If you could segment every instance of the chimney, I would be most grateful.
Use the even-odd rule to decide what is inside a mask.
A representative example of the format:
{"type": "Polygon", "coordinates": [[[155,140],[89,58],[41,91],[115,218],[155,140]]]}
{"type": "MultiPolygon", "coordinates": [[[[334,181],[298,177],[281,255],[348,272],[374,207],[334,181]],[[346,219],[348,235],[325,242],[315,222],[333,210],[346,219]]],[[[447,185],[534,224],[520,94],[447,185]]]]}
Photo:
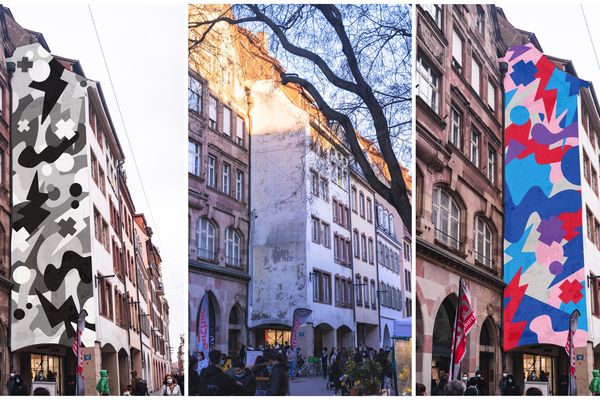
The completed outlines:
{"type": "Polygon", "coordinates": [[[268,50],[268,37],[267,33],[263,31],[264,32],[258,32],[257,34],[257,38],[259,41],[260,46],[265,50],[268,50]]]}

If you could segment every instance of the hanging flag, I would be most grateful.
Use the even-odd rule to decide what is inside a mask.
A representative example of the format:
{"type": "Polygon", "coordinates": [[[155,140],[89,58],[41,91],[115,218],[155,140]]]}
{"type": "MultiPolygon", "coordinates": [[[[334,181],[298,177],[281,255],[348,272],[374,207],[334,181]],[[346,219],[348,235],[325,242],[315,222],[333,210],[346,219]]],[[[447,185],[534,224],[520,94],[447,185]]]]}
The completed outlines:
{"type": "Polygon", "coordinates": [[[453,329],[451,353],[450,366],[450,380],[459,379],[460,373],[460,364],[464,357],[466,352],[466,336],[476,323],[477,319],[474,313],[468,288],[463,278],[460,278],[458,299],[457,310],[453,329]]]}
{"type": "Polygon", "coordinates": [[[205,293],[201,301],[198,317],[198,340],[197,344],[198,362],[197,373],[200,374],[201,370],[208,365],[210,346],[210,330],[209,301],[208,294],[205,293]],[[200,356],[201,352],[204,357],[201,361],[200,356]]]}
{"type": "Polygon", "coordinates": [[[291,338],[291,344],[292,348],[296,348],[297,340],[297,331],[303,323],[305,323],[312,313],[312,310],[303,308],[298,308],[294,311],[293,318],[291,338]]]}
{"type": "Polygon", "coordinates": [[[81,341],[81,337],[84,331],[85,327],[85,320],[88,314],[86,310],[82,310],[79,314],[77,324],[77,330],[73,340],[73,344],[72,348],[75,355],[77,361],[76,378],[76,395],[84,395],[85,389],[84,385],[83,368],[83,356],[81,350],[84,347],[81,341]]]}
{"type": "Polygon", "coordinates": [[[575,356],[573,337],[577,330],[578,326],[578,318],[580,314],[578,310],[574,310],[570,317],[570,321],[569,331],[567,335],[567,339],[565,349],[570,360],[569,371],[569,395],[576,394],[577,390],[576,379],[575,375],[576,363],[576,354],[575,356]]]}

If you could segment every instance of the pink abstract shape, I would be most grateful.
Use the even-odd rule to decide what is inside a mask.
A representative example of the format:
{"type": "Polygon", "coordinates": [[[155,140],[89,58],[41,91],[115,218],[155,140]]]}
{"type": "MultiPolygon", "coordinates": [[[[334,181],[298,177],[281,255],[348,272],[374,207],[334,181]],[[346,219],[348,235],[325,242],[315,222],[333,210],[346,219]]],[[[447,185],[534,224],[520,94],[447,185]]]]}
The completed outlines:
{"type": "Polygon", "coordinates": [[[548,268],[552,262],[557,261],[562,262],[563,260],[564,253],[562,245],[559,243],[553,242],[550,246],[542,242],[538,242],[538,243],[535,249],[536,258],[538,263],[548,268]]]}
{"type": "MultiPolygon", "coordinates": [[[[557,332],[553,330],[551,320],[548,315],[540,315],[532,320],[529,326],[531,331],[537,334],[538,338],[538,343],[542,343],[553,344],[562,347],[566,345],[568,330],[557,332]]],[[[573,337],[574,347],[584,347],[587,343],[587,332],[578,328],[573,337]]]]}
{"type": "Polygon", "coordinates": [[[557,162],[555,163],[550,164],[551,168],[551,169],[549,177],[551,183],[555,184],[559,182],[561,182],[565,179],[563,174],[562,172],[561,163],[557,162]]]}

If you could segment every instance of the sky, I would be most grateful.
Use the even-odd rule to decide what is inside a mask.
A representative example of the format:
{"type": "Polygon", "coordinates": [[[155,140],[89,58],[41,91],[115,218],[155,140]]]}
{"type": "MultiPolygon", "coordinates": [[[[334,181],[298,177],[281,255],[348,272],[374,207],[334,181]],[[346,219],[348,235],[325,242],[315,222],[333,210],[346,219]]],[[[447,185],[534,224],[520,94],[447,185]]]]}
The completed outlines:
{"type": "Polygon", "coordinates": [[[87,77],[101,83],[112,119],[125,154],[125,169],[129,188],[138,213],[143,212],[154,233],[153,241],[161,251],[163,280],[170,307],[170,338],[173,351],[177,351],[180,333],[187,333],[187,253],[188,246],[187,231],[187,105],[186,100],[187,76],[187,9],[185,5],[92,5],[91,7],[114,86],[113,93],[87,5],[23,5],[9,1],[6,6],[10,8],[17,22],[23,27],[43,33],[52,53],[80,61],[87,77]],[[115,91],[121,110],[126,130],[133,149],[129,145],[115,100],[115,91]],[[147,205],[142,189],[142,182],[149,201],[147,205]],[[139,169],[139,177],[133,161],[134,155],[139,169]]]}
{"type": "MultiPolygon", "coordinates": [[[[545,54],[573,61],[576,72],[581,79],[592,81],[599,96],[600,94],[600,67],[595,58],[590,38],[588,33],[580,4],[555,4],[549,3],[542,5],[522,5],[495,3],[504,10],[509,21],[516,27],[523,30],[535,33],[545,54]]],[[[600,25],[596,23],[600,18],[600,5],[592,4],[588,2],[583,7],[598,56],[600,57],[600,25]]]]}

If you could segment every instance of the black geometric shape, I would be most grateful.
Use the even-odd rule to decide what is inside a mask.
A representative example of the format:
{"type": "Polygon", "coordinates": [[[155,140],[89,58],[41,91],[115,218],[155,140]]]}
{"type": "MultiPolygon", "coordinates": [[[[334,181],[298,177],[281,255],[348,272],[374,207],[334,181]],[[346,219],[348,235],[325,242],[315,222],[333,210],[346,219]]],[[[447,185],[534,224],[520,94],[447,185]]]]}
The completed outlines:
{"type": "Polygon", "coordinates": [[[78,311],[72,296],[71,296],[57,309],[49,300],[45,298],[39,290],[35,289],[39,300],[43,310],[51,327],[54,327],[64,322],[68,339],[75,335],[75,331],[71,323],[77,321],[79,312],[78,311]]]}
{"type": "Polygon", "coordinates": [[[73,200],[75,201],[72,201],[71,206],[73,209],[77,209],[79,206],[79,202],[77,200],[73,200]]]}
{"type": "Polygon", "coordinates": [[[69,271],[75,269],[78,271],[81,281],[85,283],[91,283],[92,279],[91,256],[83,257],[72,251],[66,251],[63,255],[60,268],[57,268],[51,264],[46,267],[44,274],[44,281],[47,288],[52,291],[56,291],[60,287],[69,271]]]}
{"type": "Polygon", "coordinates": [[[74,228],[75,224],[75,221],[70,217],[66,220],[63,219],[58,222],[58,224],[60,228],[59,233],[62,237],[67,237],[65,236],[70,235],[72,236],[76,233],[76,229],[74,228]]]}
{"type": "Polygon", "coordinates": [[[80,184],[76,183],[75,183],[70,186],[70,192],[72,196],[77,197],[82,194],[82,188],[80,184]]]}
{"type": "Polygon", "coordinates": [[[65,68],[54,58],[49,62],[50,71],[49,76],[42,82],[31,82],[29,87],[40,90],[44,92],[44,99],[42,117],[42,124],[58,100],[68,84],[60,78],[65,68]]]}
{"type": "Polygon", "coordinates": [[[76,143],[79,137],[79,132],[77,130],[72,138],[65,140],[64,137],[57,147],[52,146],[48,146],[38,154],[33,146],[27,146],[21,153],[18,159],[19,164],[28,168],[32,168],[44,161],[48,163],[53,163],[68,149],[76,143]]]}
{"type": "Polygon", "coordinates": [[[31,309],[33,307],[32,303],[27,303],[26,306],[27,309],[31,309]]]}
{"type": "Polygon", "coordinates": [[[13,314],[15,319],[20,320],[24,318],[25,314],[24,310],[20,309],[16,309],[13,314]]]}
{"type": "Polygon", "coordinates": [[[60,190],[56,187],[52,187],[50,190],[50,185],[47,187],[48,191],[48,195],[49,199],[54,201],[58,199],[60,196],[60,190]]]}
{"type": "Polygon", "coordinates": [[[22,59],[21,60],[17,62],[17,66],[19,69],[20,67],[22,72],[28,72],[28,69],[33,67],[33,62],[29,61],[30,60],[26,57],[22,57],[22,59]]]}
{"type": "Polygon", "coordinates": [[[40,192],[38,181],[38,174],[36,173],[31,184],[27,197],[28,202],[22,203],[16,206],[22,206],[18,209],[18,213],[22,217],[13,222],[13,228],[17,231],[24,227],[29,234],[33,233],[42,223],[50,213],[50,212],[43,208],[42,206],[48,198],[48,194],[40,192]]]}

